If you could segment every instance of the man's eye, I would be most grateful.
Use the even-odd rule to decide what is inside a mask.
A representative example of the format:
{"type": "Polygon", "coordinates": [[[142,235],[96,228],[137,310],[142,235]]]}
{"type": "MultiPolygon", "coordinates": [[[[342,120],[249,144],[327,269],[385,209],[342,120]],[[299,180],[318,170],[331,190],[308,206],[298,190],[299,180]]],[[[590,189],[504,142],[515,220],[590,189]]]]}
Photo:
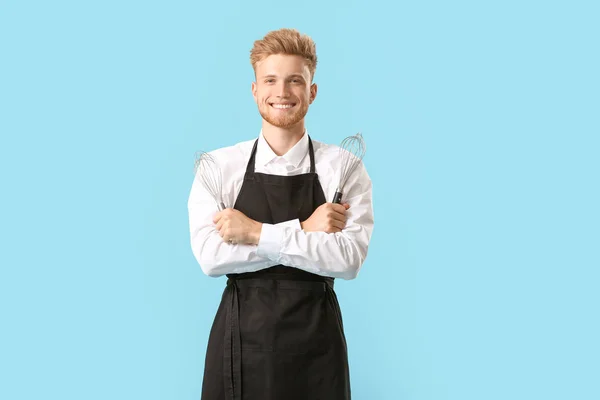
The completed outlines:
{"type": "Polygon", "coordinates": [[[268,79],[264,81],[267,83],[271,83],[275,80],[273,79],[268,79]]]}

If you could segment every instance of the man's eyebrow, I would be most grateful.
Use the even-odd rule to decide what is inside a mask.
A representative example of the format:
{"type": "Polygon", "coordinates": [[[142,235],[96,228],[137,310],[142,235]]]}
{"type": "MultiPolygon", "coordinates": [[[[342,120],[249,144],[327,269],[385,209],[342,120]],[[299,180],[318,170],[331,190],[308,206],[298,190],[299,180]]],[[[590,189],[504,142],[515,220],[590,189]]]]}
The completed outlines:
{"type": "MultiPolygon", "coordinates": [[[[265,78],[274,78],[278,77],[277,75],[273,74],[270,74],[262,76],[263,80],[265,78]]],[[[292,74],[288,76],[288,78],[297,77],[304,79],[303,75],[299,74],[292,74]]]]}

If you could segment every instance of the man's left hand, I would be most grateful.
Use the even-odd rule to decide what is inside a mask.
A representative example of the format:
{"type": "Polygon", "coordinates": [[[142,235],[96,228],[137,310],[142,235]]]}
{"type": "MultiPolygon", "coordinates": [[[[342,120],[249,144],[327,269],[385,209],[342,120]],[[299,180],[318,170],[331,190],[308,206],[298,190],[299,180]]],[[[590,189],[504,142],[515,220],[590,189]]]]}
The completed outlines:
{"type": "Polygon", "coordinates": [[[228,208],[219,212],[214,216],[213,221],[216,225],[217,230],[225,242],[232,244],[240,244],[257,245],[259,241],[260,235],[262,228],[262,224],[249,218],[239,211],[231,208],[228,208]]]}

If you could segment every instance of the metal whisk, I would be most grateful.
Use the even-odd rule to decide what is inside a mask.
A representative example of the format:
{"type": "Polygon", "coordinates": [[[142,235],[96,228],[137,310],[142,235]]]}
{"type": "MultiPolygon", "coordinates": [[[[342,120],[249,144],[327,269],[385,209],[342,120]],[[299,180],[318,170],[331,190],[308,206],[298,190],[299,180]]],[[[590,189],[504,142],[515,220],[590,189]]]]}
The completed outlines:
{"type": "Polygon", "coordinates": [[[344,190],[344,187],[348,178],[360,163],[366,152],[366,145],[360,132],[358,134],[345,138],[340,145],[340,166],[341,170],[340,175],[340,179],[332,202],[340,204],[344,190]]]}
{"type": "Polygon", "coordinates": [[[215,201],[220,212],[226,208],[222,200],[222,180],[221,171],[214,158],[207,152],[200,151],[196,153],[195,167],[194,171],[197,177],[199,177],[203,185],[215,201]]]}

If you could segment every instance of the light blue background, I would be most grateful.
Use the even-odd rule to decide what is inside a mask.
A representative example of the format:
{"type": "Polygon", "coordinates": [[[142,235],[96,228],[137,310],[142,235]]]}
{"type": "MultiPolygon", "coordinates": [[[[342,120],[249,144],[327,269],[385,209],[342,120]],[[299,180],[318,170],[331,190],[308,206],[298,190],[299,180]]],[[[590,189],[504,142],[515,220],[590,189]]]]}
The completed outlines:
{"type": "Polygon", "coordinates": [[[0,70],[1,276],[0,399],[172,400],[199,399],[206,341],[225,280],[204,277],[190,250],[186,203],[191,185],[194,151],[218,148],[257,136],[261,122],[249,89],[253,76],[248,57],[252,43],[274,28],[293,27],[312,36],[317,43],[319,96],[308,113],[307,126],[314,139],[335,143],[361,130],[369,146],[365,162],[373,181],[376,225],[368,258],[357,280],[336,283],[348,337],[354,398],[358,400],[599,399],[599,210],[599,9],[593,1],[413,2],[253,2],[205,3],[197,1],[1,1],[0,6],[0,70]]]}

